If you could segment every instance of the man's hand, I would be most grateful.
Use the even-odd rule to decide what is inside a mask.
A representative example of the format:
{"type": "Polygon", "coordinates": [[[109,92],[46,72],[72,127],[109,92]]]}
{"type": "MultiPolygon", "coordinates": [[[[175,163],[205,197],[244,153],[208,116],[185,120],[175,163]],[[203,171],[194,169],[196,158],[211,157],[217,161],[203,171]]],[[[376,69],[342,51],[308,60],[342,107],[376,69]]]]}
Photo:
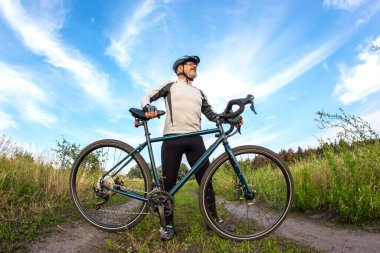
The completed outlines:
{"type": "Polygon", "coordinates": [[[145,117],[149,119],[150,118],[158,117],[157,116],[157,108],[155,106],[148,104],[143,107],[143,111],[145,112],[145,117]]]}
{"type": "Polygon", "coordinates": [[[239,127],[243,125],[243,118],[240,116],[237,117],[232,119],[227,119],[227,122],[234,125],[234,126],[238,128],[239,127]]]}
{"type": "Polygon", "coordinates": [[[235,127],[237,128],[239,134],[241,134],[241,127],[243,124],[243,120],[242,116],[239,116],[237,119],[238,123],[236,125],[235,123],[235,127]]]}

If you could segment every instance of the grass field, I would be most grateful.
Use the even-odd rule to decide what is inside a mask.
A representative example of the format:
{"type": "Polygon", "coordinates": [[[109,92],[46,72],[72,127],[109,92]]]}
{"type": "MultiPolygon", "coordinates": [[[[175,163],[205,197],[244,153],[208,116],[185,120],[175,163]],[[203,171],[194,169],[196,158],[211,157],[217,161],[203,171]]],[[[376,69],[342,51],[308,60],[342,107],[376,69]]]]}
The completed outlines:
{"type": "MultiPolygon", "coordinates": [[[[295,188],[294,202],[292,211],[306,213],[323,212],[341,222],[357,225],[380,222],[380,141],[371,143],[349,146],[345,144],[324,148],[323,156],[312,156],[296,161],[290,165],[294,180],[295,188]]],[[[70,170],[56,168],[51,164],[40,161],[29,154],[18,149],[12,148],[12,143],[3,136],[0,140],[0,215],[0,252],[11,252],[24,242],[28,240],[32,240],[42,233],[47,233],[51,224],[65,220],[78,219],[78,214],[73,207],[69,194],[68,181],[70,170]]],[[[176,206],[175,217],[178,233],[175,239],[165,244],[158,239],[158,219],[149,215],[131,231],[118,234],[118,239],[113,241],[105,241],[104,250],[111,252],[141,252],[147,252],[151,249],[163,249],[162,252],[284,252],[305,252],[310,251],[297,244],[281,238],[269,238],[252,242],[237,243],[219,238],[212,232],[203,230],[197,199],[197,187],[195,182],[190,182],[179,193],[176,197],[176,206]]],[[[271,181],[271,185],[275,186],[275,182],[271,181]]]]}

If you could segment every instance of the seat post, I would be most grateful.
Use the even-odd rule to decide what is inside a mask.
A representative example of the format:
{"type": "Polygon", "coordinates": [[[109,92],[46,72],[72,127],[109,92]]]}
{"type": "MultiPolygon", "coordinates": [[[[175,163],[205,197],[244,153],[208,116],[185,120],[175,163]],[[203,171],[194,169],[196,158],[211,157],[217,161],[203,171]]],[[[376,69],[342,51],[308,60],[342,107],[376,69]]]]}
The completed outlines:
{"type": "Polygon", "coordinates": [[[155,186],[160,187],[160,183],[159,178],[157,171],[152,147],[150,139],[150,133],[148,127],[147,121],[144,120],[143,123],[145,134],[146,139],[147,143],[148,151],[152,168],[153,173],[154,181],[155,186]]]}
{"type": "Polygon", "coordinates": [[[146,135],[146,137],[147,142],[149,138],[150,140],[150,133],[148,127],[147,121],[144,120],[143,122],[145,137],[146,135]]]}

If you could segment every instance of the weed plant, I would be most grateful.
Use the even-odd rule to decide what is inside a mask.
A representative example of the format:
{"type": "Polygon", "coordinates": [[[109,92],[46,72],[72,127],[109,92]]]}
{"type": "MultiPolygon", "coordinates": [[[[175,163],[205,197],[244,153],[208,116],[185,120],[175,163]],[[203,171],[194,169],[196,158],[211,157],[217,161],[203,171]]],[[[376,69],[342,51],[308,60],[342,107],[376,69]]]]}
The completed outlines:
{"type": "Polygon", "coordinates": [[[0,198],[0,252],[4,252],[11,251],[16,248],[21,241],[28,239],[32,239],[39,233],[45,231],[46,224],[62,219],[64,217],[56,210],[62,210],[70,201],[68,187],[68,170],[55,169],[52,165],[36,160],[28,153],[16,147],[10,139],[8,139],[3,135],[0,139],[0,194],[3,198],[0,198]]]}
{"type": "Polygon", "coordinates": [[[169,241],[161,241],[159,238],[159,228],[160,224],[158,218],[149,214],[137,225],[129,231],[118,233],[117,239],[113,240],[107,240],[104,244],[103,251],[108,252],[203,252],[286,252],[316,252],[312,249],[308,248],[286,239],[274,236],[271,236],[261,240],[253,241],[237,242],[223,239],[216,235],[213,231],[207,230],[201,216],[198,205],[198,186],[195,180],[189,180],[184,186],[175,196],[175,211],[174,218],[177,232],[173,240],[169,241]]]}
{"type": "Polygon", "coordinates": [[[361,143],[355,143],[349,146],[346,142],[341,142],[337,145],[333,147],[326,145],[323,150],[324,158],[316,157],[310,157],[306,159],[298,161],[291,166],[291,169],[295,184],[295,194],[294,209],[300,211],[313,211],[317,210],[326,212],[331,214],[345,222],[359,224],[380,221],[380,141],[375,142],[361,143]]]}

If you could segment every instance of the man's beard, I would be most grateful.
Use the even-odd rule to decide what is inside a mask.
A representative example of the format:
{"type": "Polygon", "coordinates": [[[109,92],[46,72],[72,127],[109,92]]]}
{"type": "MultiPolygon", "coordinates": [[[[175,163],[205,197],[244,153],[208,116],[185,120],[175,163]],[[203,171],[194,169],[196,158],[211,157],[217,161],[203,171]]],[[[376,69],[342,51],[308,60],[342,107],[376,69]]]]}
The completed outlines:
{"type": "Polygon", "coordinates": [[[195,79],[197,76],[197,72],[196,71],[188,70],[189,71],[185,71],[186,76],[190,79],[195,79]]]}

